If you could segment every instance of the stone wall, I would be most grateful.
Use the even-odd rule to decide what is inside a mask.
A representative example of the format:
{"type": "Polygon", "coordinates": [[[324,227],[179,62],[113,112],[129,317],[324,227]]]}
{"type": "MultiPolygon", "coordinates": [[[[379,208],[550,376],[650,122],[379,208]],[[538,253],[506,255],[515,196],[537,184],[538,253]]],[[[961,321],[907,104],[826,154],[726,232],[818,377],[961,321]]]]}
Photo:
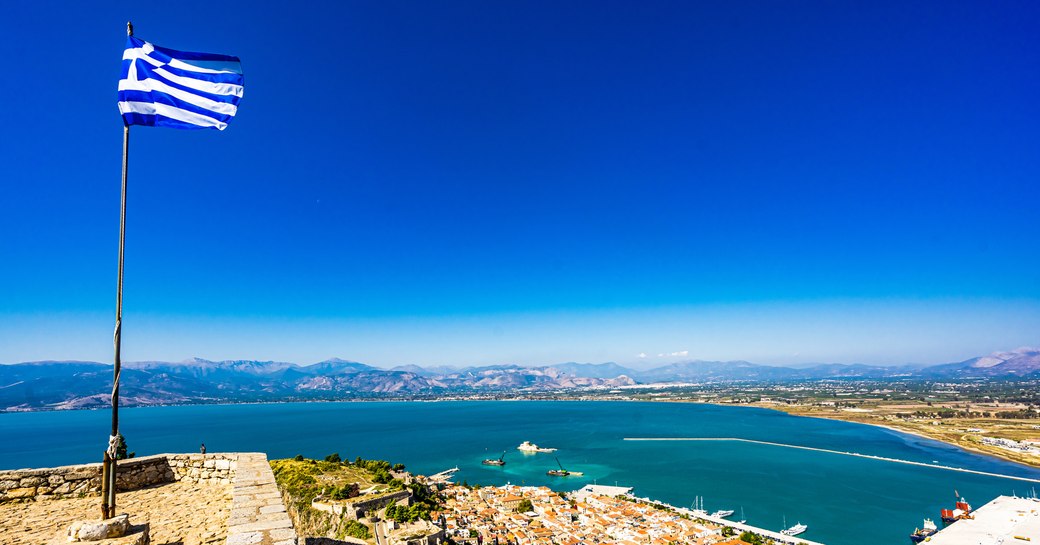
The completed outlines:
{"type": "Polygon", "coordinates": [[[366,517],[370,512],[381,509],[391,504],[411,497],[411,492],[406,489],[372,499],[358,501],[357,499],[353,499],[344,504],[348,516],[354,519],[366,517]]]}
{"type": "Polygon", "coordinates": [[[43,469],[29,469],[0,472],[0,503],[17,500],[27,500],[42,498],[99,494],[101,483],[100,464],[80,466],[71,466],[43,469]]]}
{"type": "Polygon", "coordinates": [[[169,454],[165,455],[177,481],[186,480],[194,482],[214,482],[222,484],[229,484],[236,475],[238,455],[234,454],[214,453],[216,454],[169,454]]]}
{"type": "Polygon", "coordinates": [[[389,520],[378,523],[384,525],[385,531],[385,542],[389,545],[440,545],[445,535],[444,530],[429,521],[421,520],[415,522],[403,524],[389,520]]]}
{"type": "MultiPolygon", "coordinates": [[[[163,483],[184,480],[199,483],[211,482],[225,484],[231,483],[236,471],[238,453],[214,453],[210,454],[162,454],[118,461],[117,467],[117,491],[127,491],[163,483]]],[[[101,486],[101,463],[88,464],[50,468],[0,471],[0,503],[12,501],[56,498],[74,496],[100,495],[101,486]]]]}
{"type": "Polygon", "coordinates": [[[306,537],[301,539],[303,541],[302,545],[368,545],[367,541],[361,539],[350,537],[346,537],[343,539],[336,539],[325,537],[306,537]]]}

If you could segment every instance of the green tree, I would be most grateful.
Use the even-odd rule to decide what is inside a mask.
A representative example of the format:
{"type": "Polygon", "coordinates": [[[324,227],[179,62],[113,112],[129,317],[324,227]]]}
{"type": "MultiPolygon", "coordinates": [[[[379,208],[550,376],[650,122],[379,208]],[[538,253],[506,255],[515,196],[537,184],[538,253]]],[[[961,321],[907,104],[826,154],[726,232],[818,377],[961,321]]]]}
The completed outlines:
{"type": "Polygon", "coordinates": [[[391,475],[385,470],[381,469],[376,472],[372,479],[373,482],[383,484],[389,483],[392,479],[391,475]]]}
{"type": "Polygon", "coordinates": [[[739,537],[740,540],[753,545],[763,545],[763,538],[759,535],[748,531],[744,531],[739,537]]]}
{"type": "Polygon", "coordinates": [[[128,452],[127,445],[124,436],[120,433],[117,434],[116,455],[116,459],[119,460],[131,458],[134,458],[136,453],[134,452],[128,452]]]}
{"type": "Polygon", "coordinates": [[[359,487],[358,483],[349,483],[339,487],[335,487],[331,490],[330,497],[333,499],[347,499],[357,497],[359,494],[359,487]]]}
{"type": "Polygon", "coordinates": [[[336,536],[340,538],[348,536],[366,540],[371,538],[371,534],[368,528],[364,525],[355,520],[348,520],[344,522],[340,532],[336,536]]]}
{"type": "Polygon", "coordinates": [[[342,461],[340,456],[338,452],[329,455],[325,457],[325,461],[328,462],[338,463],[342,461]]]}
{"type": "Polygon", "coordinates": [[[524,498],[519,502],[517,506],[516,511],[521,513],[528,512],[533,510],[533,505],[530,499],[524,498]]]}

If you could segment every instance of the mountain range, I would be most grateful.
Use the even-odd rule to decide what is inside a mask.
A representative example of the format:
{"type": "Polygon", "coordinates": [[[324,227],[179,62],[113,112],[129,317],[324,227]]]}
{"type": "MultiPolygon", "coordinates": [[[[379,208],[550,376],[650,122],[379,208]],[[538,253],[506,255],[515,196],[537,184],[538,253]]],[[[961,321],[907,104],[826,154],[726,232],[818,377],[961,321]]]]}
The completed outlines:
{"type": "MultiPolygon", "coordinates": [[[[583,388],[614,388],[644,384],[903,378],[930,380],[1002,379],[1040,379],[1040,348],[1022,348],[952,363],[928,366],[877,366],[862,364],[821,364],[798,368],[757,364],[744,361],[683,361],[645,370],[631,369],[612,362],[597,364],[569,362],[549,366],[531,367],[504,365],[459,368],[404,365],[386,369],[336,358],[304,366],[286,362],[242,360],[212,361],[197,358],[182,362],[143,361],[122,365],[120,403],[127,406],[218,402],[308,400],[464,395],[484,393],[524,393],[583,388]]],[[[112,365],[93,362],[71,361],[45,361],[0,365],[0,411],[91,408],[108,405],[112,378],[112,365]]]]}

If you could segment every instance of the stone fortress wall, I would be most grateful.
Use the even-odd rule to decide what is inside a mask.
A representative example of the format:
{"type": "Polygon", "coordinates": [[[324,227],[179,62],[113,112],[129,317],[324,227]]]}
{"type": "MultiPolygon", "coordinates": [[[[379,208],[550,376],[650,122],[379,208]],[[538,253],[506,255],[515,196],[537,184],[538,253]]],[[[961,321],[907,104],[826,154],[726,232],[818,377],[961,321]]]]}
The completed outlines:
{"type": "MultiPolygon", "coordinates": [[[[337,500],[331,501],[319,499],[312,500],[311,507],[317,510],[342,516],[345,512],[349,518],[356,520],[367,516],[372,512],[386,507],[392,503],[396,503],[411,497],[411,492],[403,490],[369,499],[355,498],[348,500],[337,500]]],[[[407,505],[408,501],[403,503],[407,505]]]]}
{"type": "MultiPolygon", "coordinates": [[[[227,526],[226,545],[297,545],[297,537],[276,484],[265,453],[240,453],[162,454],[119,461],[117,465],[117,489],[125,491],[179,481],[186,481],[203,485],[222,485],[231,487],[231,508],[227,526]]],[[[101,463],[49,468],[0,471],[0,504],[8,502],[42,500],[95,495],[100,497],[101,479],[101,463]]]]}
{"type": "MultiPolygon", "coordinates": [[[[127,491],[164,483],[186,480],[192,482],[230,484],[236,475],[238,453],[215,453],[211,454],[163,454],[120,460],[117,465],[117,490],[127,491]]],[[[101,463],[93,463],[51,468],[10,470],[0,471],[0,503],[19,500],[29,500],[100,495],[101,487],[101,463]]]]}

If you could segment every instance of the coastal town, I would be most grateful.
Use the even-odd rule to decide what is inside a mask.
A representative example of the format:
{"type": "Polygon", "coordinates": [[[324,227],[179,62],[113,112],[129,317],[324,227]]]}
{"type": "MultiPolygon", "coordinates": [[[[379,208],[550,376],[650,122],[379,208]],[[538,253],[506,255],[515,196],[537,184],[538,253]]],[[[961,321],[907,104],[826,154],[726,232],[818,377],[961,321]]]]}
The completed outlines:
{"type": "Polygon", "coordinates": [[[453,485],[442,491],[446,508],[441,515],[446,533],[457,543],[483,543],[529,545],[575,545],[583,543],[616,543],[620,545],[688,543],[695,545],[730,544],[743,543],[721,526],[680,514],[662,505],[643,502],[625,495],[626,489],[615,487],[592,487],[568,494],[556,492],[546,487],[523,487],[512,485],[476,488],[453,485]]]}

